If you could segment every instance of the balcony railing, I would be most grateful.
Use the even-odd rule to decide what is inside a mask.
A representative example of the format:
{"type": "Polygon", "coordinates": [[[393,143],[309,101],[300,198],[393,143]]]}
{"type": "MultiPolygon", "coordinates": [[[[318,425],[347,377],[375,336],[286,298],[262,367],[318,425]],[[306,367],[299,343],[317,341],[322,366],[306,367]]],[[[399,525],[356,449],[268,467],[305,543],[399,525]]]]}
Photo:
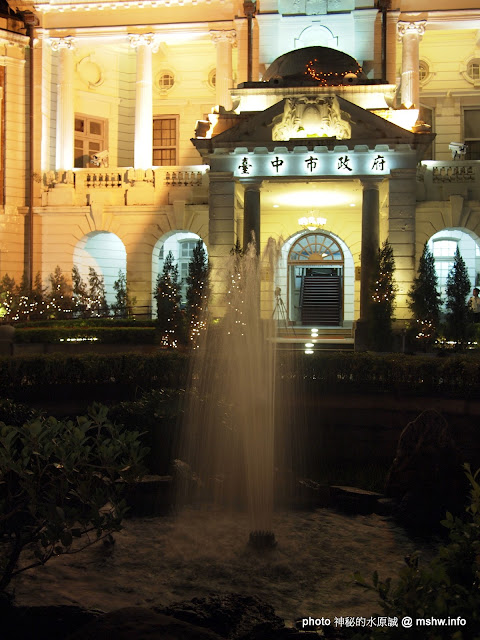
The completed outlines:
{"type": "MultiPolygon", "coordinates": [[[[49,198],[48,194],[55,191],[58,186],[62,188],[69,187],[74,193],[74,204],[79,205],[89,204],[90,199],[99,199],[108,204],[129,204],[128,192],[136,186],[141,187],[146,195],[151,194],[152,205],[168,201],[168,195],[171,190],[185,189],[197,191],[202,188],[206,191],[208,187],[208,165],[193,165],[191,166],[180,166],[158,167],[145,170],[119,167],[77,169],[70,171],[50,171],[45,173],[43,181],[46,194],[45,204],[57,203],[59,198],[59,190],[49,198]]],[[[182,199],[188,200],[188,194],[182,194],[182,199]]]]}

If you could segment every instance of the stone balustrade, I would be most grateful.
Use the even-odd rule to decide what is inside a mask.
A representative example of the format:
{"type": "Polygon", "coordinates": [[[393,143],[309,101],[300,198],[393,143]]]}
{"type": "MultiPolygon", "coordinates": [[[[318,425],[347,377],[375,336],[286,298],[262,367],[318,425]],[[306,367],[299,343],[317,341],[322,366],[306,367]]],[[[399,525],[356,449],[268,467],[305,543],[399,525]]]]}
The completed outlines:
{"type": "MultiPolygon", "coordinates": [[[[89,204],[92,199],[114,205],[135,203],[132,188],[138,195],[140,187],[144,189],[144,195],[151,204],[157,204],[168,200],[168,195],[171,190],[207,188],[207,173],[208,167],[204,165],[194,165],[190,166],[180,166],[158,167],[145,170],[119,167],[76,169],[72,171],[50,171],[45,173],[43,181],[45,194],[44,205],[55,204],[62,204],[63,198],[59,189],[64,189],[64,193],[73,192],[70,197],[73,205],[82,205],[89,204]]],[[[183,193],[182,199],[188,200],[188,194],[183,193]]],[[[149,203],[141,201],[144,205],[149,203]]]]}

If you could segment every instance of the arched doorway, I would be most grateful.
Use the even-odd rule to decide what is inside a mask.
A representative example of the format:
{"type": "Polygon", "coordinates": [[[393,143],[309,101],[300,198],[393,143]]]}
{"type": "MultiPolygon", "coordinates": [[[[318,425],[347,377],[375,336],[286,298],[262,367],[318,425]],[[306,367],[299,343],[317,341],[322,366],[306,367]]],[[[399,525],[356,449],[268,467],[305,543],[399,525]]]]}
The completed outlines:
{"type": "Polygon", "coordinates": [[[114,284],[118,279],[121,271],[126,278],[126,249],[120,238],[111,232],[101,231],[95,231],[84,236],[76,245],[73,256],[73,263],[78,269],[83,281],[88,284],[90,268],[94,269],[96,273],[104,279],[106,302],[110,306],[116,302],[114,284]]]}
{"type": "Polygon", "coordinates": [[[341,326],[343,318],[344,260],[344,253],[338,241],[331,235],[321,232],[308,232],[297,238],[292,245],[288,254],[288,291],[289,313],[290,320],[295,324],[303,326],[341,326]]]}

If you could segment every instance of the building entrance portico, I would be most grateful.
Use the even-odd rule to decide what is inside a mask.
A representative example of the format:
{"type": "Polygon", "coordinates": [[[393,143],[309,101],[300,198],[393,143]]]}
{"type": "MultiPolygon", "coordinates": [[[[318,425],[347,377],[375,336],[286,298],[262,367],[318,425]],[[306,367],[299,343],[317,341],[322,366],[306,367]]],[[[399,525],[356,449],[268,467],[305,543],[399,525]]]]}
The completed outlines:
{"type": "MultiPolygon", "coordinates": [[[[316,95],[304,95],[305,89],[299,86],[293,97],[291,92],[263,111],[242,113],[236,118],[219,120],[219,134],[214,130],[192,141],[210,168],[210,253],[213,269],[212,280],[217,279],[217,290],[220,295],[222,278],[215,275],[215,257],[219,258],[241,238],[244,246],[254,237],[259,255],[271,236],[283,247],[287,238],[294,239],[286,253],[282,248],[280,269],[283,273],[283,283],[276,286],[272,278],[266,277],[262,285],[262,313],[266,318],[272,315],[276,292],[280,291],[286,305],[288,325],[302,327],[315,326],[337,327],[354,326],[361,345],[367,332],[369,306],[369,288],[381,239],[388,233],[388,228],[380,229],[381,206],[390,207],[390,185],[392,178],[415,179],[414,171],[425,144],[430,142],[431,136],[414,133],[346,99],[330,88],[315,88],[316,95]],[[345,257],[352,256],[347,276],[345,257]]],[[[414,191],[415,185],[402,183],[402,188],[414,191]]],[[[413,272],[414,264],[405,261],[405,268],[413,272]]],[[[218,314],[222,316],[221,299],[218,295],[218,314]]],[[[354,86],[350,98],[356,99],[354,86]]],[[[406,210],[398,213],[405,219],[406,210]]]]}

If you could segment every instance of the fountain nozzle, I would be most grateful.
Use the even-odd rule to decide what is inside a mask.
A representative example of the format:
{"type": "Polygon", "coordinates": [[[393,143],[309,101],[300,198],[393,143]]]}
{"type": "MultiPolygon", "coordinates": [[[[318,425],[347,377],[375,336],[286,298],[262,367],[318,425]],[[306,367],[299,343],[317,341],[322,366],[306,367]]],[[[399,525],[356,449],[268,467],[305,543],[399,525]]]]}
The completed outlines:
{"type": "Polygon", "coordinates": [[[257,551],[270,550],[276,548],[277,544],[274,532],[258,530],[250,532],[249,537],[248,546],[253,549],[257,551]]]}

